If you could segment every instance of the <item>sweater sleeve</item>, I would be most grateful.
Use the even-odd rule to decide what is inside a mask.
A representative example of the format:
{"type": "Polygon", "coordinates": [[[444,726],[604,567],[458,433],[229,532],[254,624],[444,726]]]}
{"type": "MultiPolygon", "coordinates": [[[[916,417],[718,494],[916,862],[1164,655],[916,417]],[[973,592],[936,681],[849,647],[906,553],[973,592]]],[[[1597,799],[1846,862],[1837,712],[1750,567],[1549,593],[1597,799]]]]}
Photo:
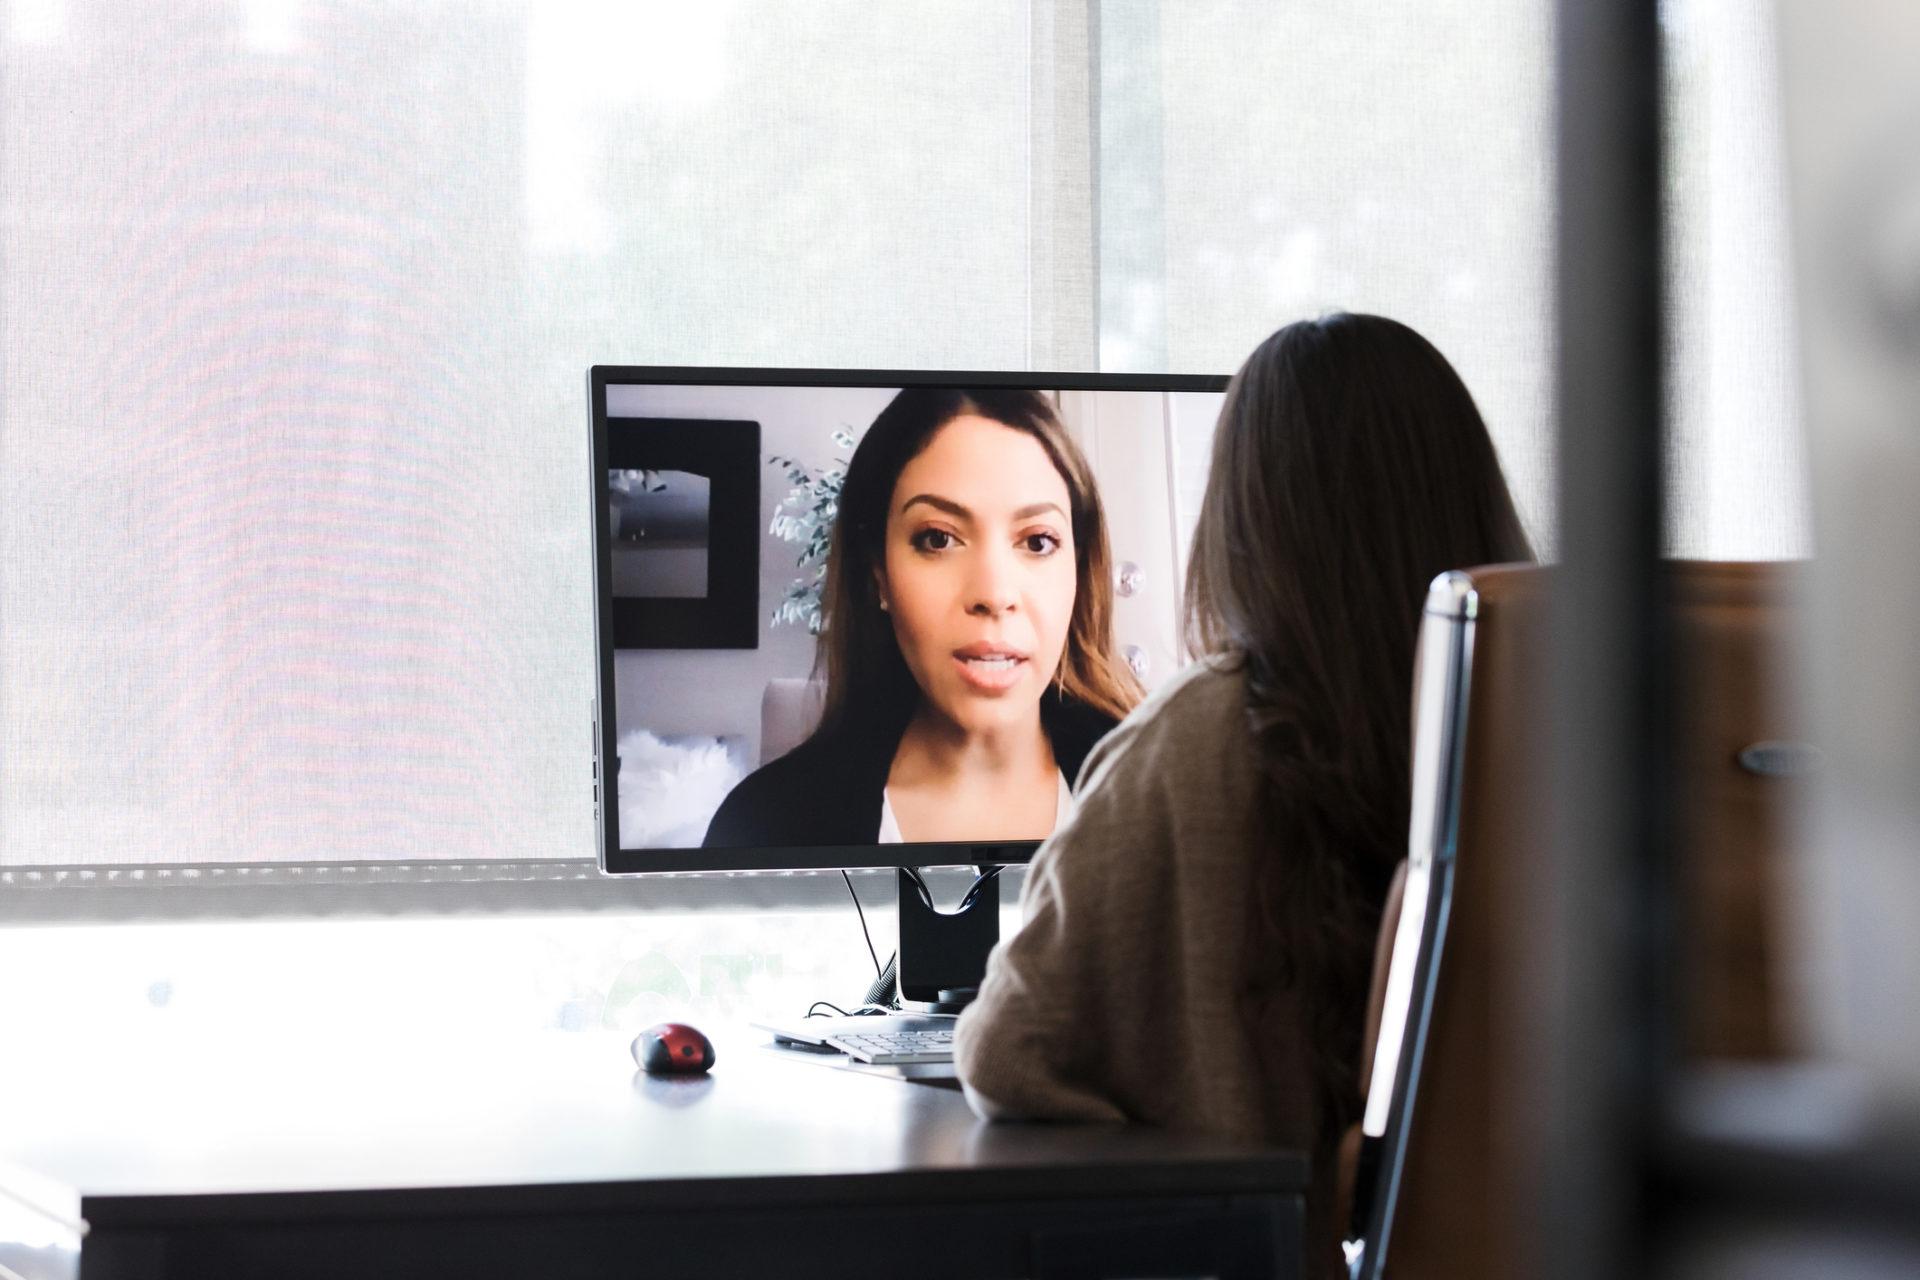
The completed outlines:
{"type": "Polygon", "coordinates": [[[962,1015],[956,1034],[956,1061],[963,1088],[975,1112],[988,1119],[1122,1120],[1126,1118],[1078,1060],[1077,1043],[1084,1043],[1083,1019],[1075,1017],[1079,941],[1069,926],[1057,885],[1051,876],[1029,878],[1024,903],[1027,919],[1020,932],[994,950],[979,997],[962,1015]]]}
{"type": "Polygon", "coordinates": [[[1124,730],[1102,743],[1088,760],[1076,813],[1036,854],[1024,888],[1022,928],[994,949],[979,996],[958,1022],[955,1049],[959,1077],[973,1110],[989,1119],[1120,1121],[1139,1118],[1128,1102],[1128,1084],[1114,1075],[1114,1052],[1125,1043],[1134,1000],[1152,1000],[1165,975],[1152,972],[1165,947],[1152,933],[1169,928],[1165,915],[1150,908],[1169,859],[1159,787],[1129,785],[1124,730]]]}

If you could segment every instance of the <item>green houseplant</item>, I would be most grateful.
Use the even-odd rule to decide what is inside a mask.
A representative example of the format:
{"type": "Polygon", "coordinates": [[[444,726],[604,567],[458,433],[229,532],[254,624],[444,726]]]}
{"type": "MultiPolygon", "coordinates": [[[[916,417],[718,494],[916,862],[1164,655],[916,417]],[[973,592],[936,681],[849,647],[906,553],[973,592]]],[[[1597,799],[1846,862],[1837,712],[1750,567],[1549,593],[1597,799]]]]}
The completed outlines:
{"type": "Polygon", "coordinates": [[[796,558],[797,575],[791,582],[770,618],[772,626],[805,624],[809,633],[818,636],[823,624],[822,603],[827,556],[849,455],[857,443],[851,431],[843,427],[831,433],[832,442],[840,455],[818,468],[799,459],[770,454],[768,464],[782,468],[791,488],[776,508],[769,532],[776,537],[799,546],[796,558]]]}

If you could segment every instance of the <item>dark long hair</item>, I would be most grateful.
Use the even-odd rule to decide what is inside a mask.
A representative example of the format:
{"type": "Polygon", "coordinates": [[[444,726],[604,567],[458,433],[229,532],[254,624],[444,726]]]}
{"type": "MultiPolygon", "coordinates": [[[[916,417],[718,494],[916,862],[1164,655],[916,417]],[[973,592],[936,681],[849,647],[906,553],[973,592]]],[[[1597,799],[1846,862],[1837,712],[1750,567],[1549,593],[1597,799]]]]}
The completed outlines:
{"type": "Polygon", "coordinates": [[[1294,988],[1310,1020],[1324,1141],[1344,1129],[1358,1107],[1357,1068],[1375,934],[1393,869],[1405,854],[1410,802],[1411,685],[1418,620],[1429,581],[1446,570],[1532,557],[1486,428],[1468,390],[1443,356],[1411,327],[1373,315],[1336,314],[1283,327],[1255,350],[1230,384],[1216,431],[1209,478],[1194,537],[1185,604],[1189,648],[1243,664],[1247,681],[1247,721],[1266,783],[1264,800],[1271,850],[1254,888],[1255,936],[1271,968],[1263,980],[1294,988]]]}
{"type": "Polygon", "coordinates": [[[1077,588],[1061,664],[1055,678],[1057,694],[1121,719],[1143,696],[1137,678],[1116,653],[1112,635],[1113,589],[1105,517],[1091,469],[1041,393],[1023,390],[909,388],[898,393],[864,434],[849,463],[830,540],[816,665],[824,671],[827,687],[819,734],[830,734],[872,715],[906,717],[921,694],[900,652],[891,623],[880,607],[874,571],[883,564],[888,511],[898,476],[944,426],[961,416],[979,415],[1031,436],[1043,448],[1068,488],[1077,588]]]}

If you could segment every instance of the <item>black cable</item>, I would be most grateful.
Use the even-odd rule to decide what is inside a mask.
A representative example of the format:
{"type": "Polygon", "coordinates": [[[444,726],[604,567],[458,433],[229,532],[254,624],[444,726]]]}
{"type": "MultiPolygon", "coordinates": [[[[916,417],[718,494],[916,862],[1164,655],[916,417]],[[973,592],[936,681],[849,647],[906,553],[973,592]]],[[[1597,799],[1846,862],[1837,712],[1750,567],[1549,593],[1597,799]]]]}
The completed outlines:
{"type": "Polygon", "coordinates": [[[919,896],[929,911],[937,911],[929,887],[917,869],[909,867],[901,867],[901,872],[907,876],[917,889],[919,896]]]}
{"type": "Polygon", "coordinates": [[[879,976],[868,990],[863,1001],[866,1006],[886,1009],[890,1011],[897,1008],[898,999],[897,980],[897,951],[889,960],[879,976]]]}
{"type": "Polygon", "coordinates": [[[996,864],[981,871],[968,889],[957,910],[963,911],[972,906],[977,897],[987,884],[996,879],[1004,868],[996,864]]]}
{"type": "Polygon", "coordinates": [[[874,948],[862,906],[847,871],[843,869],[841,873],[852,897],[858,915],[866,945],[876,972],[876,979],[882,976],[882,967],[877,957],[877,952],[874,948]]]}
{"type": "Polygon", "coordinates": [[[808,1018],[826,1016],[816,1011],[822,1008],[829,1010],[834,1014],[843,1017],[882,1016],[893,1014],[898,1011],[889,1006],[868,1002],[850,1013],[829,1001],[819,1000],[810,1005],[804,1016],[808,1018]]]}

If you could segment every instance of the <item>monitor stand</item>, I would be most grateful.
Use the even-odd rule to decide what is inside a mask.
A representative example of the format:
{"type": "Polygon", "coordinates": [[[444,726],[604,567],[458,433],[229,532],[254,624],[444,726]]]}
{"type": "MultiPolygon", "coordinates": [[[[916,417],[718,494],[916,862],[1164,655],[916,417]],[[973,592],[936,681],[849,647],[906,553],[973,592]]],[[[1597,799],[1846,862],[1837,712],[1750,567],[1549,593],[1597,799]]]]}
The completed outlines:
{"type": "MultiPolygon", "coordinates": [[[[902,1010],[923,1013],[957,1013],[973,999],[984,976],[987,957],[999,936],[999,882],[997,877],[979,883],[966,904],[952,913],[939,910],[923,900],[919,886],[905,870],[898,871],[898,987],[902,1010]]],[[[983,876],[988,867],[975,868],[983,876]]]]}

